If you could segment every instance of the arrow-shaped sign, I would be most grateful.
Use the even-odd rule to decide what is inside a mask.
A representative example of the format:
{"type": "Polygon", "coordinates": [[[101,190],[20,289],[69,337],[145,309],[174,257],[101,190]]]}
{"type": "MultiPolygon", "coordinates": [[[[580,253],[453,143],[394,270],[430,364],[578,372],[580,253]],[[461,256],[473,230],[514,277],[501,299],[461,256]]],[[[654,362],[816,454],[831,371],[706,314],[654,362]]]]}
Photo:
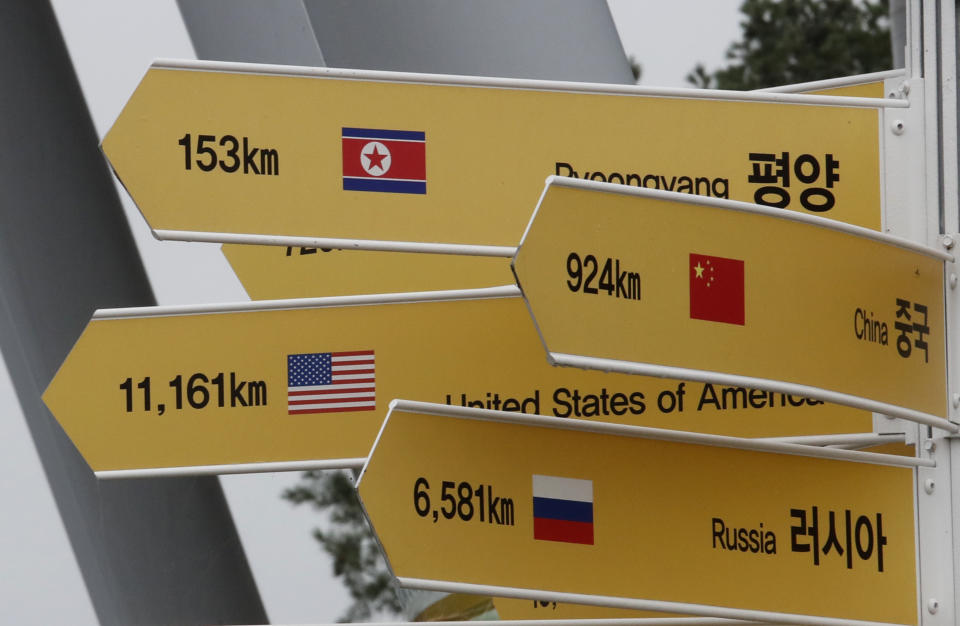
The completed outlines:
{"type": "MultiPolygon", "coordinates": [[[[156,307],[97,312],[44,394],[44,400],[95,472],[325,460],[332,466],[356,465],[366,457],[391,399],[403,395],[451,404],[754,436],[772,436],[870,431],[870,414],[783,394],[550,367],[516,288],[252,303],[226,307],[156,307]]],[[[219,471],[241,471],[245,468],[215,467],[219,471]]]]}
{"type": "Polygon", "coordinates": [[[514,270],[552,363],[735,384],[808,395],[956,430],[946,419],[944,299],[944,264],[952,256],[911,242],[834,221],[742,203],[553,177],[547,186],[515,258],[514,270]]]}
{"type": "Polygon", "coordinates": [[[493,246],[492,255],[518,242],[545,175],[555,174],[727,198],[757,201],[878,228],[880,199],[879,112],[885,106],[906,106],[906,102],[879,99],[687,90],[659,90],[620,86],[233,64],[178,62],[152,66],[102,143],[111,165],[159,237],[211,239],[211,233],[273,236],[259,241],[281,243],[280,236],[327,238],[340,247],[396,249],[389,241],[493,246]]]}
{"type": "Polygon", "coordinates": [[[812,452],[804,446],[773,444],[768,449],[750,440],[717,439],[695,434],[397,401],[388,416],[357,485],[361,500],[396,577],[413,588],[427,581],[448,581],[427,586],[454,592],[497,593],[511,588],[518,597],[537,589],[544,599],[573,593],[594,604],[751,619],[760,611],[915,624],[916,608],[912,471],[872,464],[864,453],[835,450],[812,452]],[[648,601],[617,604],[625,598],[648,601]],[[831,458],[810,458],[817,454],[838,455],[831,458]]]}

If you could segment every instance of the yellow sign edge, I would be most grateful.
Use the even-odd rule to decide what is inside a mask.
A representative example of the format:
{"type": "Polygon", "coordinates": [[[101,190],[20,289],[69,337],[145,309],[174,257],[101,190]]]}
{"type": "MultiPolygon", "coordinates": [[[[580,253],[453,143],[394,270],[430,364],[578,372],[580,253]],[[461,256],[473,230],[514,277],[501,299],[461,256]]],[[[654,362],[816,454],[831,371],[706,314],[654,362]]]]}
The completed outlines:
{"type": "Polygon", "coordinates": [[[229,233],[156,229],[151,228],[153,235],[160,241],[178,241],[200,243],[212,243],[288,247],[325,248],[344,250],[359,250],[476,256],[510,258],[516,253],[516,247],[475,244],[462,244],[333,238],[305,236],[271,235],[244,233],[229,233]]]}
{"type": "MultiPolygon", "coordinates": [[[[909,468],[918,467],[935,467],[935,462],[931,459],[807,445],[773,438],[748,438],[655,428],[572,418],[563,418],[522,413],[451,405],[394,398],[388,405],[388,412],[372,446],[368,461],[373,456],[385,429],[394,412],[415,413],[445,417],[568,430],[625,437],[721,447],[744,450],[909,468]]],[[[357,481],[358,488],[362,481],[367,466],[366,463],[357,481]]]]}
{"type": "Polygon", "coordinates": [[[768,93],[793,93],[815,91],[848,87],[855,87],[891,79],[908,79],[905,68],[896,68],[888,70],[820,80],[757,89],[752,91],[768,93]]]}
{"type": "Polygon", "coordinates": [[[521,247],[550,187],[554,186],[637,197],[690,205],[696,205],[758,215],[810,225],[847,234],[915,252],[947,262],[955,262],[955,257],[947,252],[897,236],[848,223],[808,214],[740,201],[610,183],[551,175],[546,178],[544,190],[532,215],[520,243],[521,247]]]}
{"type": "Polygon", "coordinates": [[[684,380],[722,385],[739,386],[806,397],[883,414],[955,433],[960,432],[960,426],[944,418],[923,412],[862,397],[801,384],[710,371],[575,355],[552,352],[548,352],[548,361],[553,365],[684,380]]]}
{"type": "Polygon", "coordinates": [[[360,469],[367,461],[366,457],[333,459],[235,464],[205,465],[122,470],[103,470],[93,472],[97,479],[105,480],[110,479],[153,478],[262,473],[340,469],[360,469]]]}
{"type": "Polygon", "coordinates": [[[178,316],[202,314],[231,313],[356,306],[413,302],[486,299],[518,297],[522,294],[516,285],[505,285],[499,287],[411,292],[380,294],[279,299],[229,303],[173,305],[100,309],[96,310],[92,316],[94,320],[178,316]]]}
{"type": "Polygon", "coordinates": [[[182,70],[263,75],[448,85],[496,88],[626,95],[703,100],[714,100],[870,108],[909,108],[909,100],[889,98],[870,98],[756,91],[739,91],[712,89],[653,87],[633,85],[472,76],[335,68],[181,59],[156,59],[149,69],[168,70],[182,70]]]}
{"type": "MultiPolygon", "coordinates": [[[[429,591],[516,598],[627,609],[698,615],[706,617],[767,622],[781,624],[812,624],[824,626],[905,626],[893,623],[814,616],[766,611],[720,607],[708,605],[594,595],[494,586],[403,577],[395,577],[399,585],[404,588],[429,591]]],[[[644,620],[625,619],[621,620],[596,620],[597,622],[644,623],[644,620]]],[[[579,620],[556,620],[556,624],[567,621],[573,624],[579,620]]],[[[536,623],[535,619],[515,623],[536,623]]],[[[554,620],[544,620],[554,624],[554,620]]]]}

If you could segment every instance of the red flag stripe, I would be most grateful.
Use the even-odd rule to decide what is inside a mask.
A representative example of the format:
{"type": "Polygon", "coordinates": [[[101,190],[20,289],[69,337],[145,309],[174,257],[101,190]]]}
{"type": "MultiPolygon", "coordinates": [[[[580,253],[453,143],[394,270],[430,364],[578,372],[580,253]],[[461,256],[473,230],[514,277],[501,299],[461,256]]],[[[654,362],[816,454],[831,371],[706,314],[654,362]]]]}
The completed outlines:
{"type": "Polygon", "coordinates": [[[585,522],[579,522],[541,518],[534,518],[534,539],[593,545],[594,541],[593,523],[585,522]]]}

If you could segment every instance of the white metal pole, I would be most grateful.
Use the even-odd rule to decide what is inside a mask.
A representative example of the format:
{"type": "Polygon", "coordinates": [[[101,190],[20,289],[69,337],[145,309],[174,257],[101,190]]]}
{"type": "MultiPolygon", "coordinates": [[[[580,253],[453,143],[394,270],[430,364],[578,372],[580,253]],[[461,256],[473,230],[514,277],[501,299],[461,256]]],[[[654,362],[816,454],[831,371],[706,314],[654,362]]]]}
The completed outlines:
{"type": "MultiPolygon", "coordinates": [[[[924,193],[912,199],[913,207],[904,209],[915,219],[922,219],[926,237],[917,240],[932,245],[938,241],[946,250],[954,247],[960,225],[957,171],[956,22],[955,0],[924,0],[920,2],[907,2],[907,65],[914,78],[922,77],[923,147],[916,155],[925,169],[924,193]]],[[[951,436],[921,426],[916,429],[918,454],[936,461],[936,467],[917,468],[915,490],[917,522],[918,578],[917,584],[919,621],[922,626],[944,626],[957,623],[956,574],[960,560],[956,540],[957,516],[953,504],[960,482],[955,477],[960,446],[951,436]]],[[[957,364],[960,360],[958,333],[960,329],[960,299],[956,285],[956,263],[947,263],[945,275],[945,315],[948,364],[947,374],[950,420],[959,421],[958,404],[952,401],[958,391],[957,364]]]]}

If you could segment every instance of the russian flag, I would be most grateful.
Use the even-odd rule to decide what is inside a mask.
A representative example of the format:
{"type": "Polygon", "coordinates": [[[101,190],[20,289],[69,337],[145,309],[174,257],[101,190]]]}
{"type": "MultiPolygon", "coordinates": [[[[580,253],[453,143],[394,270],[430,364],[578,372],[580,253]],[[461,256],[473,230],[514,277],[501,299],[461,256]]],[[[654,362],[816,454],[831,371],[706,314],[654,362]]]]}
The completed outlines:
{"type": "Polygon", "coordinates": [[[586,480],[533,474],[534,539],[593,545],[594,541],[593,524],[593,488],[591,480],[586,480]]]}
{"type": "Polygon", "coordinates": [[[342,127],[342,150],[343,190],[397,193],[426,194],[425,132],[417,131],[353,128],[342,127]]]}

